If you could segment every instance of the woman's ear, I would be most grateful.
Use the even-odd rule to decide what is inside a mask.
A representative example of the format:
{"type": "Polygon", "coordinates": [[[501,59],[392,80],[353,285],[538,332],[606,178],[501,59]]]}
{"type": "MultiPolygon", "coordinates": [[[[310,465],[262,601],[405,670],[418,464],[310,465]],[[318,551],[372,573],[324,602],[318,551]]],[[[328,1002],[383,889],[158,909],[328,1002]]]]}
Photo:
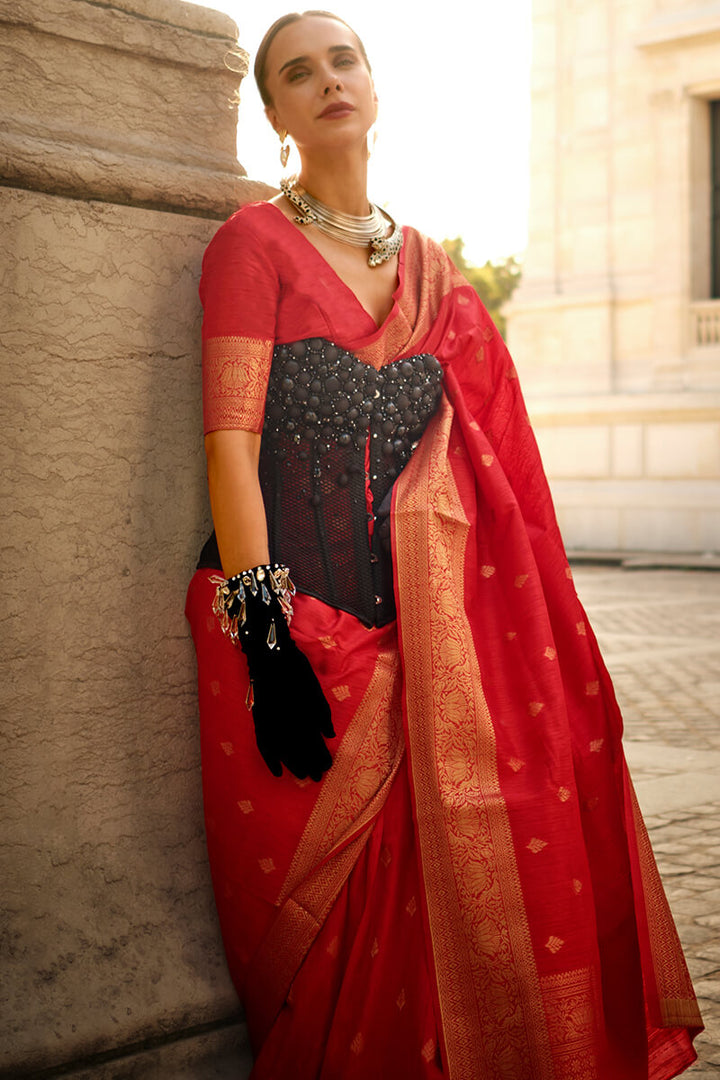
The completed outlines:
{"type": "Polygon", "coordinates": [[[282,129],[276,112],[273,106],[271,105],[265,107],[265,115],[276,133],[279,134],[282,129]]]}

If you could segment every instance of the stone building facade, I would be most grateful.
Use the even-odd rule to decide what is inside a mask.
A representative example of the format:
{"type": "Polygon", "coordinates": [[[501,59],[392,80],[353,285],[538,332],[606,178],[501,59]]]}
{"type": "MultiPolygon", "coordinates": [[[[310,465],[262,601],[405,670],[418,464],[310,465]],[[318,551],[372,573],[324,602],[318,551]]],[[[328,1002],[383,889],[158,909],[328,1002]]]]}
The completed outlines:
{"type": "Polygon", "coordinates": [[[235,97],[243,70],[242,56],[224,65],[237,33],[228,17],[178,0],[0,0],[0,173],[3,389],[1,402],[3,599],[1,688],[2,746],[0,1077],[193,1078],[243,1074],[244,1036],[217,929],[203,838],[194,658],[183,614],[185,590],[208,522],[201,423],[198,277],[202,252],[218,225],[237,205],[270,190],[247,180],[237,162],[235,97]]]}
{"type": "Polygon", "coordinates": [[[509,345],[518,363],[566,541],[570,548],[706,552],[720,549],[720,103],[720,9],[715,2],[691,0],[534,0],[530,235],[524,277],[508,313],[509,345]]]}

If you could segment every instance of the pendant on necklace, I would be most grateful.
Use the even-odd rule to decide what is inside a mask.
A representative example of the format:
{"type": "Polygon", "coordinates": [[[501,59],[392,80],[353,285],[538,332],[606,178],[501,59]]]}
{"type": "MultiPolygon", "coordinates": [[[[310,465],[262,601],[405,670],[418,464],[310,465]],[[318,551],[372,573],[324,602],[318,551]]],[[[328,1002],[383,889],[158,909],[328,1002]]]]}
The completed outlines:
{"type": "Polygon", "coordinates": [[[368,266],[374,267],[392,259],[402,248],[404,238],[402,230],[386,212],[371,203],[371,213],[366,216],[349,215],[334,209],[318,200],[305,191],[301,194],[295,190],[297,177],[281,180],[281,189],[286,198],[300,212],[294,219],[296,223],[302,226],[313,224],[319,229],[339,242],[371,249],[368,259],[368,266]],[[389,236],[384,235],[389,224],[393,228],[389,236]]]}

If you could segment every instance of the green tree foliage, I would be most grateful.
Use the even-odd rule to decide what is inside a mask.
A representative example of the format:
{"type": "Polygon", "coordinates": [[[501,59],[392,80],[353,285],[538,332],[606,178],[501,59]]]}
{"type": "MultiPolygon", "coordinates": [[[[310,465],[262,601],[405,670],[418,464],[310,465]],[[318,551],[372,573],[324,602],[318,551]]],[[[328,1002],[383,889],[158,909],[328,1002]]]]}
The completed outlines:
{"type": "Polygon", "coordinates": [[[460,236],[453,239],[444,239],[442,246],[453,262],[479,295],[500,332],[504,338],[506,331],[506,321],[501,313],[501,308],[511,297],[521,279],[521,266],[514,255],[497,262],[487,261],[482,267],[469,265],[464,255],[464,242],[460,236]]]}

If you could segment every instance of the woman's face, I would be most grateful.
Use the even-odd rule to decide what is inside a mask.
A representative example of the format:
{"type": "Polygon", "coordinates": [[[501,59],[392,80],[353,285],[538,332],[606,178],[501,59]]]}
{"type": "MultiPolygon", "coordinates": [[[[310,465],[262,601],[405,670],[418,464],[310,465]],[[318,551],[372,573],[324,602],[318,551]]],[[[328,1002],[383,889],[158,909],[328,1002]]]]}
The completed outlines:
{"type": "Polygon", "coordinates": [[[377,100],[371,75],[363,59],[357,39],[352,31],[337,20],[309,15],[283,28],[272,42],[266,60],[266,84],[273,103],[265,111],[276,132],[287,130],[300,149],[344,147],[363,140],[376,117],[377,100]]]}

